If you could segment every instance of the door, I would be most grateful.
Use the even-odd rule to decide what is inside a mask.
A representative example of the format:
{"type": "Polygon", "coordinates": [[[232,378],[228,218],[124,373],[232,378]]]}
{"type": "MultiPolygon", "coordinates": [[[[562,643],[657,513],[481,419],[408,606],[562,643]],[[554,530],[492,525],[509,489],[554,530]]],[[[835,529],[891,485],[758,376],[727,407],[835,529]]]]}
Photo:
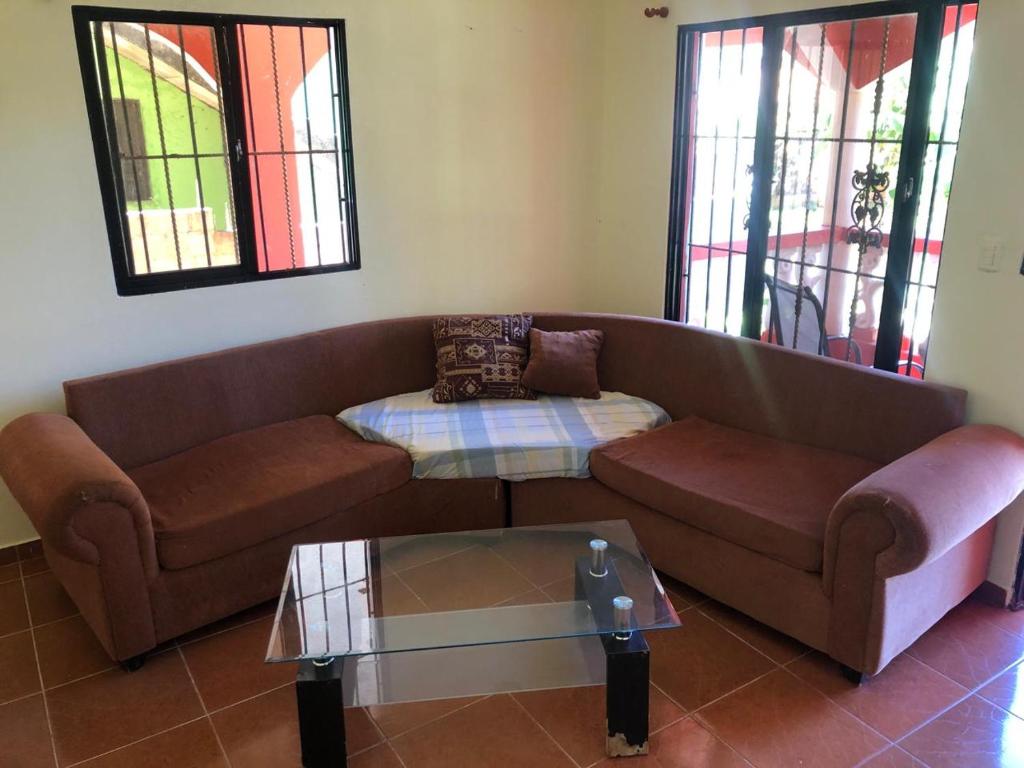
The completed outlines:
{"type": "MultiPolygon", "coordinates": [[[[931,229],[937,178],[925,178],[925,156],[936,169],[935,150],[947,148],[945,168],[952,175],[949,142],[935,132],[936,76],[963,70],[963,56],[939,56],[975,18],[963,8],[976,5],[903,2],[786,15],[680,30],[676,134],[666,307],[667,317],[836,358],[921,375],[931,306],[918,280],[929,254],[927,230],[923,252],[914,227],[923,201],[931,229]],[[917,344],[907,342],[908,325],[916,328],[917,344]],[[927,299],[927,318],[920,322],[923,300],[927,299]]],[[[941,89],[945,117],[950,113],[951,87],[941,89]]]]}

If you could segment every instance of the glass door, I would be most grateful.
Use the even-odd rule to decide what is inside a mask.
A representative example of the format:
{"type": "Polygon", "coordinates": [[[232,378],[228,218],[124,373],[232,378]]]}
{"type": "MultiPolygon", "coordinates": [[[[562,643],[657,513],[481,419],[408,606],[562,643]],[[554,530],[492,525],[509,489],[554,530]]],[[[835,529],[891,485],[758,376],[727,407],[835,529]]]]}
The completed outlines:
{"type": "Polygon", "coordinates": [[[875,362],[886,273],[889,265],[894,225],[899,217],[914,213],[903,205],[910,197],[896,188],[905,138],[917,14],[891,16],[784,27],[776,98],[777,110],[770,140],[772,147],[771,188],[761,296],[761,335],[764,340],[867,365],[875,362]]]}
{"type": "Polygon", "coordinates": [[[941,239],[936,244],[934,225],[938,182],[948,191],[955,151],[954,129],[959,123],[971,46],[957,46],[972,30],[976,4],[891,3],[900,12],[878,15],[878,6],[810,12],[680,30],[676,135],[666,308],[667,317],[804,351],[921,376],[941,239]]]}

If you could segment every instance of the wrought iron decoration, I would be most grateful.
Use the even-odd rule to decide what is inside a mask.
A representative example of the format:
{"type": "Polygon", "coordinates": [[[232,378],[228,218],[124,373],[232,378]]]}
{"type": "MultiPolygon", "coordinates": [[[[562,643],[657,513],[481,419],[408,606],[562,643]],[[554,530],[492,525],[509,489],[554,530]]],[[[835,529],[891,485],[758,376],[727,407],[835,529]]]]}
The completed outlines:
{"type": "Polygon", "coordinates": [[[854,171],[852,183],[856,191],[851,206],[851,213],[855,223],[847,231],[847,243],[859,245],[862,249],[869,247],[881,247],[883,235],[879,226],[885,211],[885,195],[890,185],[890,173],[879,171],[875,164],[869,163],[866,170],[854,171]]]}

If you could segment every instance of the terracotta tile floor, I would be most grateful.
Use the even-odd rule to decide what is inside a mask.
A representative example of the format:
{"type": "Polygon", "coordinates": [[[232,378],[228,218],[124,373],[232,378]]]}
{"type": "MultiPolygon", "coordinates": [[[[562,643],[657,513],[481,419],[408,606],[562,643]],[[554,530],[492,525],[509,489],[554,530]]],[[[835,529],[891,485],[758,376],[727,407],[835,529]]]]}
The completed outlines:
{"type": "MultiPolygon", "coordinates": [[[[607,760],[603,756],[603,689],[585,688],[353,709],[345,712],[352,768],[429,768],[448,766],[555,768],[666,768],[803,766],[829,768],[860,765],[881,768],[1024,766],[1024,617],[968,600],[878,676],[856,689],[844,680],[832,661],[680,584],[665,580],[685,625],[679,630],[650,634],[652,649],[651,754],[644,758],[607,760]]],[[[170,643],[138,672],[127,675],[110,662],[36,551],[29,546],[13,561],[0,562],[0,763],[3,768],[148,768],[278,768],[298,765],[298,740],[291,668],[263,664],[271,607],[261,606],[170,643]]],[[[556,599],[569,590],[559,580],[504,602],[556,599]]],[[[408,563],[428,585],[437,575],[420,563],[408,563]]]]}

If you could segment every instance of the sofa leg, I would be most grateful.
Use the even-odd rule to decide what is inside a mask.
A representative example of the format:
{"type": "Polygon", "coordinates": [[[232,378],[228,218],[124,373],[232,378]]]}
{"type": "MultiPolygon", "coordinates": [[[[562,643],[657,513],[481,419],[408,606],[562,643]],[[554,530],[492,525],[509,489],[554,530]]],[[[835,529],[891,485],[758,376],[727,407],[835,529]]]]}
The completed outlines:
{"type": "Polygon", "coordinates": [[[859,686],[864,682],[866,675],[862,672],[856,670],[846,665],[841,665],[841,671],[843,675],[847,680],[855,685],[859,686]]]}
{"type": "Polygon", "coordinates": [[[143,653],[125,660],[120,663],[120,665],[125,672],[135,672],[143,667],[147,658],[147,654],[143,653]]]}

